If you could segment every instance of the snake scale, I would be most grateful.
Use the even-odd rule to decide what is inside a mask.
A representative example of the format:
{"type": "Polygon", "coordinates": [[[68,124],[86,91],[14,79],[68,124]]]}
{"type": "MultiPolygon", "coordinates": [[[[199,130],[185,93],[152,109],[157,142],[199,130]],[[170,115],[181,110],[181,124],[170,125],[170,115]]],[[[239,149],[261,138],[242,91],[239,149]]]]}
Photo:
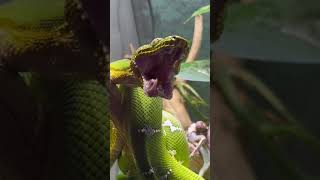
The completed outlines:
{"type": "MultiPolygon", "coordinates": [[[[130,167],[120,167],[128,171],[127,178],[146,179],[203,179],[188,168],[188,154],[186,140],[180,125],[172,115],[162,111],[162,104],[161,97],[170,99],[172,95],[172,83],[174,76],[179,70],[180,61],[187,52],[187,41],[178,36],[170,36],[166,38],[158,38],[136,50],[131,59],[120,60],[112,63],[109,70],[109,59],[107,31],[106,18],[101,18],[107,10],[105,9],[107,1],[100,0],[94,3],[88,0],[65,0],[65,21],[50,28],[45,28],[38,25],[24,27],[16,25],[14,21],[1,19],[0,28],[5,33],[0,36],[2,40],[0,44],[0,61],[2,66],[7,72],[36,71],[39,76],[23,76],[15,73],[16,77],[25,81],[21,91],[26,90],[35,98],[34,103],[43,108],[44,118],[49,124],[47,179],[72,179],[85,180],[93,179],[100,180],[108,178],[110,166],[117,159],[127,165],[131,163],[130,167]],[[56,78],[41,67],[45,67],[46,57],[54,62],[54,67],[50,70],[59,72],[56,78]],[[33,59],[33,65],[25,63],[25,59],[33,59]],[[83,64],[76,66],[69,65],[79,61],[83,64]],[[79,74],[91,75],[86,78],[79,77],[79,74]],[[119,93],[121,101],[112,95],[119,93]],[[111,147],[109,147],[109,138],[111,138],[111,147]],[[115,130],[109,132],[110,127],[115,130]],[[120,115],[119,111],[126,112],[120,115]],[[29,82],[37,82],[36,85],[29,82]]],[[[42,179],[35,175],[25,175],[24,179],[42,179]]],[[[32,119],[37,113],[32,109],[34,114],[28,116],[32,119]]],[[[20,108],[13,105],[12,109],[20,108]]]]}

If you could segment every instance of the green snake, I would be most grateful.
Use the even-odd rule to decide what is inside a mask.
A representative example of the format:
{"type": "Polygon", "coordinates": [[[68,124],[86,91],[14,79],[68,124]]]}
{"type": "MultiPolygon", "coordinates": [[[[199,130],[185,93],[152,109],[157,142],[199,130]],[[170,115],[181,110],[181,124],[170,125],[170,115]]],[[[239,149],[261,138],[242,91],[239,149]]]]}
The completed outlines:
{"type": "Polygon", "coordinates": [[[31,71],[39,71],[39,76],[28,76],[16,74],[17,78],[24,80],[27,85],[26,89],[32,93],[36,100],[43,108],[45,113],[44,118],[49,123],[48,153],[49,157],[48,166],[48,173],[49,179],[104,179],[108,176],[110,167],[109,160],[111,164],[117,159],[127,162],[132,159],[131,167],[127,167],[128,178],[147,179],[203,179],[187,168],[188,164],[188,154],[185,137],[177,120],[173,117],[162,111],[162,102],[160,97],[170,99],[172,95],[172,81],[175,75],[179,70],[180,61],[187,52],[187,41],[179,36],[170,36],[162,39],[158,37],[149,44],[141,47],[134,53],[131,59],[120,60],[112,63],[107,68],[108,60],[107,39],[103,33],[105,28],[103,18],[97,18],[102,13],[105,1],[99,1],[95,4],[85,0],[66,0],[65,18],[67,23],[47,29],[37,26],[27,28],[16,26],[14,22],[1,20],[0,27],[4,33],[0,38],[6,39],[0,43],[0,59],[6,71],[12,72],[24,70],[31,71]],[[57,79],[45,73],[44,57],[48,57],[60,62],[70,59],[71,64],[80,59],[87,59],[80,67],[85,67],[89,70],[58,64],[54,70],[71,72],[71,76],[59,75],[57,79]],[[84,79],[77,76],[81,70],[94,76],[84,79]],[[27,59],[34,59],[32,66],[23,62],[27,59]],[[111,146],[109,150],[109,134],[111,139],[111,146]],[[118,92],[120,99],[114,98],[118,92]],[[108,132],[111,126],[115,131],[108,132]],[[110,77],[112,83],[107,82],[110,77]]]}
{"type": "MultiPolygon", "coordinates": [[[[150,43],[141,47],[132,55],[131,59],[115,61],[110,66],[110,73],[111,81],[117,84],[121,84],[120,88],[123,95],[123,101],[122,105],[125,116],[118,115],[124,119],[122,123],[114,122],[120,125],[115,133],[122,137],[117,139],[121,143],[126,142],[124,153],[129,154],[127,158],[134,162],[131,168],[123,168],[131,176],[141,179],[203,179],[188,168],[188,157],[187,142],[182,127],[174,117],[166,112],[162,111],[162,102],[161,97],[168,99],[172,98],[172,81],[175,75],[179,70],[181,59],[185,56],[188,51],[187,41],[183,38],[178,36],[169,36],[165,38],[157,38],[150,43]]],[[[111,161],[116,158],[112,156],[119,154],[119,150],[121,146],[114,142],[111,147],[111,161]],[[118,153],[113,152],[118,150],[118,153]]]]}

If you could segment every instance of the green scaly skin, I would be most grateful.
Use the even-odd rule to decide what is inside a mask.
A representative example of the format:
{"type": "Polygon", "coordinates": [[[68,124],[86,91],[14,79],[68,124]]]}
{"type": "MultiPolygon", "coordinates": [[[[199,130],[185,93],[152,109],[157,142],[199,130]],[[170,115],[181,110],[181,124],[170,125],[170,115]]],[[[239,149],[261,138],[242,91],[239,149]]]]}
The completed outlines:
{"type": "Polygon", "coordinates": [[[110,126],[109,125],[110,114],[107,107],[109,106],[108,95],[105,87],[98,82],[93,80],[74,80],[61,83],[59,86],[60,91],[58,91],[59,97],[55,111],[57,115],[53,117],[50,126],[52,130],[50,142],[51,162],[51,168],[50,178],[54,180],[57,179],[90,179],[101,180],[106,178],[109,171],[109,134],[108,134],[110,126]]]}
{"type": "Polygon", "coordinates": [[[142,89],[140,88],[135,88],[127,91],[125,98],[129,100],[126,111],[130,114],[129,136],[131,136],[130,143],[136,162],[135,162],[141,174],[140,179],[163,179],[178,180],[189,179],[199,180],[204,179],[199,176],[186,167],[182,165],[173,157],[170,154],[166,148],[166,144],[162,128],[162,100],[159,98],[146,97],[142,89]]]}
{"type": "Polygon", "coordinates": [[[121,135],[121,134],[113,124],[114,123],[110,122],[110,156],[110,164],[113,165],[114,163],[118,158],[119,157],[122,150],[124,146],[124,139],[121,135]]]}
{"type": "Polygon", "coordinates": [[[163,111],[162,114],[162,124],[164,136],[166,144],[166,148],[170,155],[174,157],[177,161],[186,167],[189,167],[189,157],[188,142],[187,142],[185,133],[181,124],[179,120],[177,119],[171,114],[169,112],[163,111]]]}
{"type": "MultiPolygon", "coordinates": [[[[171,114],[165,111],[162,111],[162,129],[165,141],[166,150],[167,150],[172,157],[181,164],[186,167],[189,167],[189,159],[188,144],[182,127],[179,121],[171,114]]],[[[134,164],[133,162],[133,158],[129,153],[127,149],[123,149],[121,156],[118,161],[119,166],[121,170],[127,177],[128,178],[135,178],[138,176],[137,173],[137,169],[134,164]]]]}

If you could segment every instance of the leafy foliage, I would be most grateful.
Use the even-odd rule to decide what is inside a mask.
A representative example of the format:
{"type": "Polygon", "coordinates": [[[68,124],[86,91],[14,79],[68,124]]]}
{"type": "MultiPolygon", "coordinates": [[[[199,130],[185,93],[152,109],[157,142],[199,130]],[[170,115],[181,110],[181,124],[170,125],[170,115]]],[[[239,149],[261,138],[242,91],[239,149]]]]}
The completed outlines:
{"type": "Polygon", "coordinates": [[[197,60],[191,63],[183,63],[181,64],[181,68],[179,74],[175,77],[186,80],[193,81],[210,82],[210,61],[208,60],[197,60]]]}
{"type": "Polygon", "coordinates": [[[274,1],[258,0],[256,2],[248,5],[237,3],[233,3],[228,6],[227,12],[228,12],[225,24],[225,29],[219,42],[213,45],[213,49],[224,52],[236,57],[267,61],[303,63],[320,63],[320,32],[320,28],[318,24],[319,11],[314,10],[318,7],[319,2],[312,1],[307,3],[300,3],[295,0],[274,1]]]}
{"type": "Polygon", "coordinates": [[[210,11],[210,5],[206,5],[208,6],[204,6],[195,11],[192,15],[192,16],[187,19],[184,23],[187,23],[189,20],[198,15],[202,15],[203,14],[211,12],[210,11]]]}

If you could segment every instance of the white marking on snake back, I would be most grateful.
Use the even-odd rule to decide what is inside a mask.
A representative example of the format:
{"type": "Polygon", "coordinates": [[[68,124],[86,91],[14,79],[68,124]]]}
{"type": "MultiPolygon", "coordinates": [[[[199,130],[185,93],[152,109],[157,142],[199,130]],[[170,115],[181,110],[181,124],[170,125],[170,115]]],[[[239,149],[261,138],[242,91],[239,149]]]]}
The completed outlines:
{"type": "Polygon", "coordinates": [[[138,129],[138,132],[143,133],[148,136],[151,136],[155,134],[156,133],[161,132],[161,130],[159,129],[153,129],[153,128],[149,126],[145,126],[144,128],[140,129],[138,129]]]}
{"type": "Polygon", "coordinates": [[[161,125],[165,127],[166,126],[168,126],[170,128],[171,132],[178,131],[182,131],[182,128],[174,126],[170,120],[167,120],[161,125]]]}
{"type": "Polygon", "coordinates": [[[169,154],[174,157],[177,153],[176,150],[168,150],[169,154]]]}

